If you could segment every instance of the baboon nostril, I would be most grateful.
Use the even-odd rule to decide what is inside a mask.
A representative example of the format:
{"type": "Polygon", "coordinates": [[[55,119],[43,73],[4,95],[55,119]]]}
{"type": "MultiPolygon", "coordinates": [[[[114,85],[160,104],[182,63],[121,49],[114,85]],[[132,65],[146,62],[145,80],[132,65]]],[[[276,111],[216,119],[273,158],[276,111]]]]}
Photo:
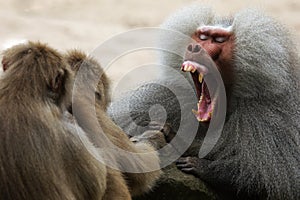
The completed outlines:
{"type": "Polygon", "coordinates": [[[195,45],[194,49],[193,50],[194,54],[195,53],[199,52],[201,48],[200,47],[199,45],[195,45]]]}
{"type": "Polygon", "coordinates": [[[190,44],[187,49],[188,49],[188,51],[192,52],[193,50],[193,46],[194,45],[190,44]]]}

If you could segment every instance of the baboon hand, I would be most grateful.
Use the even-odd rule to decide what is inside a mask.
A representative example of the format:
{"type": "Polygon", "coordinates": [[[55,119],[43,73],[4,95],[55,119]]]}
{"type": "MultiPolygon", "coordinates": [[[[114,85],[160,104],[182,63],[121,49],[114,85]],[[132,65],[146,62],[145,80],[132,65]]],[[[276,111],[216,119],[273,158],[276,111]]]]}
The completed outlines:
{"type": "Polygon", "coordinates": [[[156,121],[151,121],[153,122],[150,122],[148,126],[149,128],[149,130],[156,130],[162,133],[163,133],[164,136],[167,143],[168,143],[174,138],[176,134],[175,131],[174,131],[169,123],[165,123],[163,124],[156,121]]]}
{"type": "Polygon", "coordinates": [[[166,145],[166,143],[167,143],[173,139],[175,135],[175,133],[170,126],[171,125],[166,124],[162,124],[158,122],[152,121],[154,122],[150,122],[148,126],[149,129],[140,135],[136,136],[130,138],[131,141],[135,143],[142,142],[147,142],[151,144],[155,149],[159,149],[166,145]]]}
{"type": "Polygon", "coordinates": [[[205,159],[201,159],[197,157],[181,157],[176,161],[176,165],[178,169],[179,169],[183,172],[189,174],[191,174],[197,177],[201,177],[201,176],[207,168],[208,164],[212,163],[211,162],[211,161],[205,159]]]}

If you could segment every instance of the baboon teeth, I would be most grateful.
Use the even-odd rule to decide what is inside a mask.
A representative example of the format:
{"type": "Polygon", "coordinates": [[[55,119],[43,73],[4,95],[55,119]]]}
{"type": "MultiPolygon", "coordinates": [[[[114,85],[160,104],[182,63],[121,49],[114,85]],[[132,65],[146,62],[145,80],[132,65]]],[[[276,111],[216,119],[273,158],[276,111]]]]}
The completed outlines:
{"type": "Polygon", "coordinates": [[[203,98],[203,94],[201,94],[200,98],[197,104],[198,108],[201,101],[202,103],[203,98]]]}
{"type": "Polygon", "coordinates": [[[196,70],[197,69],[193,66],[188,64],[183,64],[181,68],[182,71],[186,72],[190,72],[194,73],[196,70]]]}
{"type": "Polygon", "coordinates": [[[192,108],[192,112],[196,115],[200,114],[199,113],[199,111],[197,111],[193,109],[192,108]]]}
{"type": "Polygon", "coordinates": [[[201,84],[203,81],[203,77],[204,77],[203,73],[199,73],[198,79],[201,84]]]}

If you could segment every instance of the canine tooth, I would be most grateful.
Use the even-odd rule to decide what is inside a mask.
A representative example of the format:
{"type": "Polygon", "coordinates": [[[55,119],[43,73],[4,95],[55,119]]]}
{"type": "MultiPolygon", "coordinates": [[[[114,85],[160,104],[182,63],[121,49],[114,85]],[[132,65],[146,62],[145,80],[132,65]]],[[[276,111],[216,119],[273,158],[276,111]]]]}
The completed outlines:
{"type": "Polygon", "coordinates": [[[193,74],[196,70],[196,68],[193,68],[191,71],[193,74]]]}
{"type": "Polygon", "coordinates": [[[199,113],[199,112],[193,109],[192,108],[192,112],[196,115],[200,114],[199,113]]]}
{"type": "Polygon", "coordinates": [[[201,73],[199,73],[198,79],[201,84],[203,81],[203,74],[201,73]]]}

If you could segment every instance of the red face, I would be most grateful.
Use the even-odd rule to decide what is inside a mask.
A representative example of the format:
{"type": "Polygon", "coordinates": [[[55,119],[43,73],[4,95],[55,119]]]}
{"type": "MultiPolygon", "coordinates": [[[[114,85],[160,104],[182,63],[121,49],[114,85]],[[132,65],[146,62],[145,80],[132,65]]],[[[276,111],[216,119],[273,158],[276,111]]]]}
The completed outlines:
{"type": "Polygon", "coordinates": [[[213,27],[207,26],[203,26],[198,29],[192,36],[192,37],[210,56],[214,61],[218,68],[222,76],[225,85],[228,84],[232,84],[233,78],[233,68],[232,63],[234,46],[234,34],[231,32],[223,28],[213,27]]]}
{"type": "Polygon", "coordinates": [[[213,60],[217,67],[222,77],[225,87],[230,86],[233,82],[233,53],[235,45],[234,44],[234,35],[230,29],[231,28],[225,28],[210,26],[202,26],[191,36],[196,42],[189,45],[187,49],[185,57],[185,61],[182,66],[182,71],[191,72],[192,77],[194,82],[197,93],[198,99],[198,111],[193,111],[197,118],[201,122],[209,122],[211,118],[212,114],[214,110],[216,99],[211,99],[208,88],[203,78],[208,73],[208,69],[206,65],[210,63],[208,56],[213,60]]]}

